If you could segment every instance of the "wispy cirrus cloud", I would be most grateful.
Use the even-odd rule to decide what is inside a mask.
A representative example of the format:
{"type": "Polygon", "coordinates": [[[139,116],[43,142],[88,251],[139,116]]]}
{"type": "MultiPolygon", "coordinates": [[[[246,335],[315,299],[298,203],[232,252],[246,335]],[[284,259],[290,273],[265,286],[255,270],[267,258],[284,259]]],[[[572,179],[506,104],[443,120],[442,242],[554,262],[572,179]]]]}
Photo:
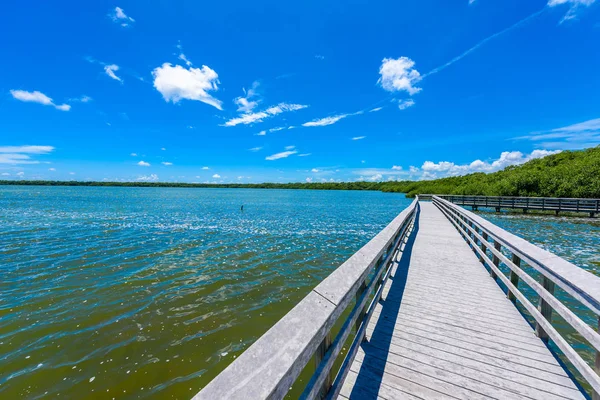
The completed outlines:
{"type": "Polygon", "coordinates": [[[352,137],[351,140],[355,141],[364,139],[367,137],[365,136],[358,136],[356,137],[352,137]]]}
{"type": "Polygon", "coordinates": [[[267,160],[271,161],[289,157],[290,156],[298,153],[298,152],[295,148],[295,146],[285,146],[285,151],[277,153],[274,154],[266,157],[265,160],[267,160]]]}
{"type": "Polygon", "coordinates": [[[252,152],[256,152],[260,151],[263,147],[255,147],[253,148],[247,149],[252,152]]]}
{"type": "Polygon", "coordinates": [[[115,7],[115,9],[110,12],[109,15],[113,22],[120,24],[122,27],[126,27],[130,26],[131,23],[135,22],[135,20],[127,15],[125,13],[123,9],[119,7],[115,7]]]}
{"type": "Polygon", "coordinates": [[[560,22],[561,23],[570,20],[575,19],[580,9],[584,7],[588,7],[595,3],[596,0],[548,0],[548,7],[554,7],[564,5],[568,5],[569,9],[560,22]]]}
{"type": "Polygon", "coordinates": [[[53,99],[49,97],[43,93],[39,91],[35,91],[31,92],[22,90],[10,90],[11,95],[17,100],[24,102],[30,102],[50,106],[62,111],[69,111],[71,108],[71,106],[67,104],[58,105],[54,103],[53,99]]]}
{"type": "Polygon", "coordinates": [[[0,164],[39,164],[40,162],[32,158],[32,155],[42,155],[50,153],[56,149],[52,146],[25,145],[23,146],[0,146],[0,164]]]}
{"type": "Polygon", "coordinates": [[[537,143],[540,147],[555,149],[571,150],[592,147],[600,145],[600,118],[598,118],[559,128],[543,131],[533,132],[528,135],[513,138],[516,140],[528,140],[537,143]]]}
{"type": "Polygon", "coordinates": [[[123,82],[122,78],[121,78],[114,73],[119,70],[119,66],[115,64],[109,64],[111,65],[106,65],[104,66],[104,70],[107,76],[108,76],[112,79],[116,80],[122,83],[123,82]]]}
{"type": "Polygon", "coordinates": [[[341,120],[350,116],[358,115],[363,114],[363,111],[359,111],[354,113],[340,114],[313,120],[302,124],[302,126],[307,127],[315,127],[326,126],[334,124],[341,120]]]}
{"type": "Polygon", "coordinates": [[[309,107],[306,105],[282,103],[270,107],[263,111],[253,113],[249,113],[243,114],[241,116],[233,118],[225,122],[222,126],[230,127],[242,124],[245,125],[257,123],[261,122],[264,120],[280,114],[286,112],[291,112],[303,109],[309,107]]]}
{"type": "Polygon", "coordinates": [[[400,110],[404,110],[415,105],[415,101],[411,99],[406,99],[408,100],[399,100],[398,103],[398,107],[400,110]]]}
{"type": "Polygon", "coordinates": [[[244,113],[251,113],[254,108],[262,101],[258,97],[258,93],[257,91],[260,84],[258,81],[254,81],[248,91],[243,87],[244,96],[241,96],[234,99],[234,102],[238,107],[237,111],[244,113]]]}

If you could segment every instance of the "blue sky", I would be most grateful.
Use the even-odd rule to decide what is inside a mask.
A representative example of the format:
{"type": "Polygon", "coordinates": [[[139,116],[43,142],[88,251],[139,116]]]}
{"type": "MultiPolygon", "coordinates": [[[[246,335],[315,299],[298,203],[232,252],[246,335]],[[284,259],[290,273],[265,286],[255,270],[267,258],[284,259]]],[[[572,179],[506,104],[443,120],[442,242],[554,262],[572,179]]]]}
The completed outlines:
{"type": "Polygon", "coordinates": [[[6,3],[0,16],[0,33],[4,39],[0,94],[0,179],[26,179],[227,182],[422,179],[480,171],[492,171],[561,150],[586,148],[600,144],[600,52],[600,0],[479,0],[244,2],[145,1],[91,2],[26,0],[6,3]]]}

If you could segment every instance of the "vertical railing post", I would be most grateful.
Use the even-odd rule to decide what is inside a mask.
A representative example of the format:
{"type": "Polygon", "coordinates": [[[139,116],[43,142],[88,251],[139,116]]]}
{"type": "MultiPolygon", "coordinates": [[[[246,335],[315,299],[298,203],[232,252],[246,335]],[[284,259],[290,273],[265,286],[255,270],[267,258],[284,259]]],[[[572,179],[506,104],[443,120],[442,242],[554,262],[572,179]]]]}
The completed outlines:
{"type": "MultiPolygon", "coordinates": [[[[361,299],[361,298],[365,291],[367,286],[365,281],[363,281],[358,289],[358,290],[355,296],[356,302],[358,305],[361,299]]],[[[357,333],[363,321],[365,314],[365,308],[361,309],[357,319],[355,323],[355,329],[357,333]]]]}
{"type": "MultiPolygon", "coordinates": [[[[510,274],[510,280],[512,284],[516,287],[518,286],[519,278],[517,274],[511,269],[510,274]]],[[[521,261],[521,260],[516,254],[512,254],[512,262],[516,267],[520,267],[521,261]]],[[[516,298],[515,296],[509,288],[508,291],[507,295],[508,299],[514,303],[516,302],[516,298]]]]}
{"type": "MultiPolygon", "coordinates": [[[[551,306],[540,296],[538,305],[538,309],[544,318],[550,322],[551,322],[552,318],[552,314],[553,310],[551,306]]],[[[550,294],[554,293],[555,284],[551,280],[544,276],[542,278],[542,285],[550,294]]],[[[548,341],[549,337],[547,333],[543,329],[537,321],[536,324],[536,333],[539,338],[546,342],[548,341]]]]}
{"type": "MultiPolygon", "coordinates": [[[[332,342],[331,333],[329,331],[317,349],[315,355],[315,369],[318,369],[322,361],[330,347],[332,342]]],[[[324,399],[329,391],[333,383],[333,371],[330,371],[327,376],[320,390],[319,395],[319,399],[324,399]]]]}
{"type": "MultiPolygon", "coordinates": [[[[488,237],[487,233],[486,232],[482,232],[482,236],[484,240],[484,241],[481,241],[481,247],[480,247],[484,255],[485,254],[486,254],[487,249],[485,245],[485,241],[487,241],[488,237]]],[[[480,255],[479,257],[479,261],[484,264],[484,260],[483,255],[480,255]]]]}
{"type": "MultiPolygon", "coordinates": [[[[492,262],[493,261],[494,266],[499,267],[500,260],[499,257],[494,254],[493,258],[492,262]]],[[[494,240],[494,247],[499,253],[501,250],[501,244],[495,238],[494,240]]],[[[490,272],[491,277],[495,280],[497,280],[497,276],[495,272],[491,269],[490,272]]]]}

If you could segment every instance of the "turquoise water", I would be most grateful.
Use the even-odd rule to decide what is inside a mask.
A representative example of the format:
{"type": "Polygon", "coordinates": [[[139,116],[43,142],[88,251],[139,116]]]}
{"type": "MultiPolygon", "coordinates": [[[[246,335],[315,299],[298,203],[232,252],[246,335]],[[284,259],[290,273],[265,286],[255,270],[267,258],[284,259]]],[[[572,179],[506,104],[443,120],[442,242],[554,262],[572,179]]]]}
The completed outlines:
{"type": "Polygon", "coordinates": [[[44,187],[0,187],[0,398],[100,398],[189,398],[286,313],[321,280],[383,228],[411,202],[402,195],[373,192],[222,189],[44,187]]]}

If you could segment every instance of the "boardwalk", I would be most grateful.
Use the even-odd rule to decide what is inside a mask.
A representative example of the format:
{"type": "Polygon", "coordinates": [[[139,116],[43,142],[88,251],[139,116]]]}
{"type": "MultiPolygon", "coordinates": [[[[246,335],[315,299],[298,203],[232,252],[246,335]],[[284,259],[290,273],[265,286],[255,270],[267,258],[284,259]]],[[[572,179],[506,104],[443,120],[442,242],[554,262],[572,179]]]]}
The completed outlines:
{"type": "Polygon", "coordinates": [[[421,203],[421,211],[400,263],[394,263],[391,276],[383,290],[383,301],[377,305],[367,328],[366,341],[361,345],[344,382],[339,398],[362,399],[541,399],[584,399],[582,395],[544,344],[491,277],[454,227],[436,206],[430,203],[421,203]]]}

